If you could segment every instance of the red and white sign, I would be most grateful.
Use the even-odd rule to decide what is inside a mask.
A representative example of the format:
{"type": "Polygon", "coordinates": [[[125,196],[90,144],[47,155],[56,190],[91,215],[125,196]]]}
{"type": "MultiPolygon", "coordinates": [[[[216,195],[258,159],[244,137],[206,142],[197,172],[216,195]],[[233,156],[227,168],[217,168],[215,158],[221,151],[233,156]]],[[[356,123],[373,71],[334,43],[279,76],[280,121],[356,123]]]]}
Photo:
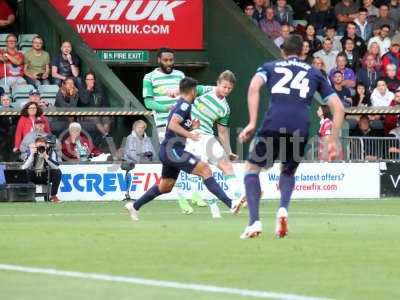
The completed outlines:
{"type": "Polygon", "coordinates": [[[203,50],[203,0],[49,0],[52,4],[67,21],[93,49],[135,49],[148,50],[164,47],[183,50],[203,50]]]}

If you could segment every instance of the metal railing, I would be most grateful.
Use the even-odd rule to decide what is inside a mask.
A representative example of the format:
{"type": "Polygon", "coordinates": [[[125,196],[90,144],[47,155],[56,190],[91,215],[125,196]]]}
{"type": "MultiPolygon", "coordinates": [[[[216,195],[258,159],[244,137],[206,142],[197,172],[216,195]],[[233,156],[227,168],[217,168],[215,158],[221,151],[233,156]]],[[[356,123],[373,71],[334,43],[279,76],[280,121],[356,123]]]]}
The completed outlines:
{"type": "MultiPolygon", "coordinates": [[[[340,139],[340,144],[339,148],[341,156],[339,160],[354,161],[400,160],[400,139],[393,137],[365,137],[356,136],[352,137],[344,137],[340,139]]],[[[317,137],[316,137],[309,140],[309,149],[306,154],[306,160],[318,161],[321,160],[321,148],[321,143],[324,143],[317,137]]],[[[322,145],[323,150],[325,149],[322,145]]]]}

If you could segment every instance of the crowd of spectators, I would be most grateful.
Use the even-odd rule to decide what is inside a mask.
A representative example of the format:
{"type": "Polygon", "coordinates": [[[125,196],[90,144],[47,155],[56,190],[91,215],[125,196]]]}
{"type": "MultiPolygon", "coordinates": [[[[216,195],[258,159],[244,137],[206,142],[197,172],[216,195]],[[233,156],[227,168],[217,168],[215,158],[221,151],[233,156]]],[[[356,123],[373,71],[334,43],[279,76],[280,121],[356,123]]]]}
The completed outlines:
{"type": "MultiPolygon", "coordinates": [[[[283,38],[290,33],[297,33],[302,35],[304,39],[303,48],[300,58],[318,68],[328,79],[345,107],[380,106],[399,106],[400,99],[400,0],[340,0],[336,1],[326,0],[302,0],[298,1],[282,0],[245,0],[236,2],[243,8],[244,14],[265,34],[266,38],[273,40],[277,47],[281,46],[283,38]]],[[[399,115],[378,115],[370,116],[364,115],[355,117],[350,117],[351,135],[358,136],[396,136],[392,133],[400,127],[399,115]]]]}

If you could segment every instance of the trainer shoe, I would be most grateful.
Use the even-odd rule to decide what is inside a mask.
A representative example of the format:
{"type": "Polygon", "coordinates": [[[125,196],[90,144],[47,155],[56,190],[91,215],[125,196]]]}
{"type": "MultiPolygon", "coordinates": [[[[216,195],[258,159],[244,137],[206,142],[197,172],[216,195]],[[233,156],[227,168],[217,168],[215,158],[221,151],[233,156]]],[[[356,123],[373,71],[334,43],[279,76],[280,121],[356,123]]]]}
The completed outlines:
{"type": "Polygon", "coordinates": [[[134,208],[133,203],[134,202],[129,202],[125,204],[125,207],[128,211],[132,220],[134,221],[138,221],[139,219],[138,215],[138,211],[134,208]]]}
{"type": "Polygon", "coordinates": [[[238,215],[240,212],[241,208],[242,208],[244,203],[247,202],[247,199],[245,195],[242,195],[239,199],[235,200],[232,201],[231,213],[235,215],[238,215]]]}
{"type": "Polygon", "coordinates": [[[244,232],[241,234],[240,239],[244,239],[257,238],[262,234],[262,225],[260,221],[256,221],[251,225],[247,226],[244,232]]]}
{"type": "Polygon", "coordinates": [[[182,198],[181,197],[178,201],[178,204],[181,209],[182,213],[185,214],[192,214],[194,210],[193,209],[190,205],[188,201],[186,199],[182,198]]]}
{"type": "Polygon", "coordinates": [[[198,192],[194,192],[196,193],[193,193],[192,198],[192,203],[193,205],[197,205],[199,207],[206,207],[208,206],[206,202],[203,200],[198,192]]]}
{"type": "Polygon", "coordinates": [[[275,231],[276,237],[281,238],[283,238],[287,236],[288,234],[288,213],[285,207],[280,207],[277,213],[276,222],[276,227],[275,231]]]}
{"type": "Polygon", "coordinates": [[[209,200],[209,205],[212,216],[212,218],[221,218],[221,213],[219,208],[217,204],[217,200],[215,199],[211,199],[213,200],[209,200]]]}
{"type": "Polygon", "coordinates": [[[55,195],[54,195],[52,196],[51,197],[51,202],[54,203],[60,203],[60,199],[55,195]]]}

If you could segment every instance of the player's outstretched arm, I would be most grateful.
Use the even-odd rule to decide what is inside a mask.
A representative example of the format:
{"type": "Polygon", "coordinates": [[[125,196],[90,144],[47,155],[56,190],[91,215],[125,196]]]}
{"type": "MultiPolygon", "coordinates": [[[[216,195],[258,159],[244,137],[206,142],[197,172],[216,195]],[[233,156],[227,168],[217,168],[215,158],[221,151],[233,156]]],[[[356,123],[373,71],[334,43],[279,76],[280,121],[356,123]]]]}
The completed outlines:
{"type": "Polygon", "coordinates": [[[329,137],[328,144],[328,148],[329,160],[334,160],[337,155],[337,144],[341,129],[345,113],[344,112],[344,108],[338,96],[335,94],[329,97],[327,104],[329,107],[331,112],[333,112],[333,117],[332,132],[329,137]]]}
{"type": "Polygon", "coordinates": [[[182,127],[180,124],[182,122],[182,118],[178,115],[173,115],[168,125],[168,129],[172,130],[172,131],[181,136],[197,141],[199,140],[199,134],[195,132],[191,132],[182,127]]]}
{"type": "Polygon", "coordinates": [[[237,155],[233,153],[232,152],[230,143],[229,128],[226,126],[222,126],[224,125],[217,124],[218,138],[225,151],[225,153],[229,155],[230,159],[232,158],[233,160],[237,159],[237,155]]]}
{"type": "Polygon", "coordinates": [[[169,105],[164,105],[155,101],[154,98],[150,97],[146,97],[144,101],[147,109],[156,111],[157,112],[167,112],[170,110],[171,106],[169,105]]]}
{"type": "Polygon", "coordinates": [[[250,139],[254,132],[256,128],[260,96],[260,89],[265,83],[264,79],[260,76],[256,74],[252,79],[248,91],[248,100],[249,122],[247,126],[246,126],[240,134],[239,137],[240,142],[245,142],[250,139]]]}

